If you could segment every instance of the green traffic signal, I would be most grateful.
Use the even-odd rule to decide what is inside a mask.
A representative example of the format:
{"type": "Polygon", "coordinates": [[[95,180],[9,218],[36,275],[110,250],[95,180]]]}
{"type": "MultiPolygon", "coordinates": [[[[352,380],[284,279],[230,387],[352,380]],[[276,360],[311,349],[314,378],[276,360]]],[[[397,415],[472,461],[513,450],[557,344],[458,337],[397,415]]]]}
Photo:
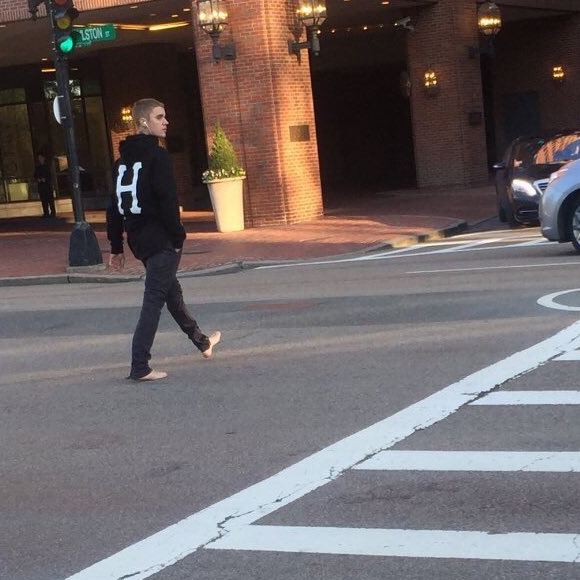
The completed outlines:
{"type": "Polygon", "coordinates": [[[73,22],[79,15],[78,10],[74,7],[73,0],[50,0],[51,16],[52,16],[54,35],[54,44],[56,52],[62,55],[67,55],[71,53],[76,46],[78,34],[73,29],[73,22]]]}
{"type": "Polygon", "coordinates": [[[72,37],[73,36],[66,36],[59,39],[58,45],[58,49],[63,53],[67,54],[71,52],[73,50],[74,46],[74,41],[72,37]]]}

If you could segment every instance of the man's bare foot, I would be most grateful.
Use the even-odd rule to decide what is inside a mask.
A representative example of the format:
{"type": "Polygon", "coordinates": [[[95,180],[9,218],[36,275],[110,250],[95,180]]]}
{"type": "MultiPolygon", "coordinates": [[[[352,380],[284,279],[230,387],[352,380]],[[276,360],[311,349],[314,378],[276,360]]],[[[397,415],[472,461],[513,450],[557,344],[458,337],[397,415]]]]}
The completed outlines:
{"type": "Polygon", "coordinates": [[[219,343],[221,339],[221,331],[216,331],[209,336],[210,345],[209,348],[202,352],[202,356],[207,359],[211,357],[213,353],[213,347],[219,343]]]}
{"type": "Polygon", "coordinates": [[[128,377],[133,380],[138,381],[153,381],[162,379],[167,377],[168,376],[166,372],[152,370],[151,372],[143,377],[135,378],[137,377],[128,377]]]}

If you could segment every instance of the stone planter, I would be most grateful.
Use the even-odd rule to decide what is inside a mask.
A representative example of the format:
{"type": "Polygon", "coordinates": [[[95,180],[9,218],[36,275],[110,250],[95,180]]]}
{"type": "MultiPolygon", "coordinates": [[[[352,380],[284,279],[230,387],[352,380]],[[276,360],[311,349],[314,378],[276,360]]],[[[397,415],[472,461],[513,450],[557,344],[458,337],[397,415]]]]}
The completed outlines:
{"type": "Polygon", "coordinates": [[[207,182],[217,227],[219,232],[234,232],[244,230],[243,186],[244,176],[207,182]]]}

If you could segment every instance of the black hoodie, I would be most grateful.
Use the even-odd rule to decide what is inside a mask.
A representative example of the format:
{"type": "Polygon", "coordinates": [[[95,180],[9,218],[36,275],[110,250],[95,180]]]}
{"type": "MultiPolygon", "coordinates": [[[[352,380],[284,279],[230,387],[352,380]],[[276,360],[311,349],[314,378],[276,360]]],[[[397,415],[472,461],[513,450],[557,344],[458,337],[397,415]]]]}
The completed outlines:
{"type": "Polygon", "coordinates": [[[186,234],[180,220],[175,181],[168,152],[158,145],[158,139],[150,135],[137,134],[129,137],[120,143],[120,158],[116,161],[113,171],[113,191],[107,213],[107,232],[113,254],[123,253],[123,230],[127,231],[127,241],[133,253],[138,259],[143,260],[165,248],[182,248],[186,234]]]}

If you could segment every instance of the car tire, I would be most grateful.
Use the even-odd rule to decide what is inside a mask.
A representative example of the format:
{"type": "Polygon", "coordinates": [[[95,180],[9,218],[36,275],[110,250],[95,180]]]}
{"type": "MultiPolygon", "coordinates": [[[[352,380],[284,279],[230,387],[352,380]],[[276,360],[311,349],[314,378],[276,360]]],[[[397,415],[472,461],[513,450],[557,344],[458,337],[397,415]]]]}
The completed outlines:
{"type": "Polygon", "coordinates": [[[569,239],[577,252],[580,253],[580,197],[576,197],[570,205],[567,217],[567,223],[569,239]]]}

